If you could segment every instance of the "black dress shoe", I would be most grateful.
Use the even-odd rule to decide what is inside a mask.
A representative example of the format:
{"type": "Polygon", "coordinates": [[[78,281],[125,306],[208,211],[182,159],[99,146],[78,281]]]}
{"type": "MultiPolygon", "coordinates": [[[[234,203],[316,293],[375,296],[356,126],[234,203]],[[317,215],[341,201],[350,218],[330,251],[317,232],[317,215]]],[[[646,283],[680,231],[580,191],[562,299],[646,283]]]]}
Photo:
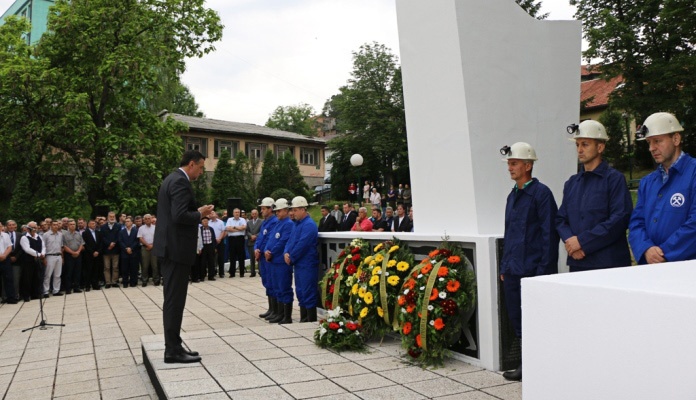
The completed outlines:
{"type": "Polygon", "coordinates": [[[211,281],[216,281],[216,278],[214,277],[209,277],[208,280],[211,281]]]}
{"type": "Polygon", "coordinates": [[[61,292],[56,292],[58,293],[53,293],[53,296],[62,296],[65,294],[61,292]]]}
{"type": "Polygon", "coordinates": [[[105,284],[104,289],[107,289],[111,287],[111,284],[105,284]]]}
{"type": "Polygon", "coordinates": [[[193,363],[202,361],[200,356],[192,356],[182,351],[174,354],[167,354],[165,351],[164,362],[167,363],[193,363]]]}
{"type": "Polygon", "coordinates": [[[80,293],[84,292],[80,289],[78,288],[74,290],[74,293],[80,293]]]}
{"type": "Polygon", "coordinates": [[[32,299],[29,297],[24,297],[23,300],[24,302],[28,302],[32,299]]]}
{"type": "Polygon", "coordinates": [[[154,284],[154,286],[159,286],[160,285],[160,281],[155,281],[154,284]]]}
{"type": "Polygon", "coordinates": [[[65,295],[69,295],[72,294],[72,290],[66,290],[65,295]]]}
{"type": "Polygon", "coordinates": [[[42,297],[45,298],[49,298],[49,295],[47,294],[43,294],[42,297]]]}
{"type": "Polygon", "coordinates": [[[7,299],[6,302],[6,304],[18,304],[18,300],[16,299],[7,299]]]}
{"type": "Polygon", "coordinates": [[[86,292],[90,292],[91,291],[91,287],[90,286],[86,286],[88,287],[85,287],[84,291],[86,292]]]}
{"type": "Polygon", "coordinates": [[[199,354],[197,351],[192,351],[186,350],[186,349],[182,347],[182,352],[190,356],[196,357],[200,355],[199,354]]]}
{"type": "Polygon", "coordinates": [[[512,381],[521,381],[522,379],[522,365],[520,365],[517,369],[503,373],[503,377],[507,380],[512,381]]]}
{"type": "Polygon", "coordinates": [[[252,273],[251,272],[250,277],[255,277],[256,275],[256,273],[252,273]]]}

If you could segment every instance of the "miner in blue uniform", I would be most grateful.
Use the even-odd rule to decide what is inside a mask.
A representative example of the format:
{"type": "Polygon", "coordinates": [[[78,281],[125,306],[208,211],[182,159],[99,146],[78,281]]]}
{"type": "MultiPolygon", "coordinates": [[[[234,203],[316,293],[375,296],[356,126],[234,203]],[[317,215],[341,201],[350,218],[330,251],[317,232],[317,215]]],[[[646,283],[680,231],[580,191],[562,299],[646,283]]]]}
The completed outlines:
{"type": "Polygon", "coordinates": [[[254,247],[254,256],[258,262],[259,266],[259,273],[261,276],[262,284],[266,291],[266,295],[268,299],[269,308],[266,312],[259,315],[260,318],[269,319],[276,317],[275,312],[277,301],[273,291],[271,271],[269,269],[266,261],[262,254],[268,239],[269,233],[275,226],[277,219],[273,213],[274,201],[271,197],[265,197],[260,204],[261,213],[263,220],[254,247]]]}
{"type": "Polygon", "coordinates": [[[611,167],[602,158],[606,143],[609,139],[604,126],[599,122],[592,120],[585,120],[578,125],[574,124],[568,127],[568,132],[574,136],[569,140],[575,141],[579,161],[582,165],[579,173],[571,177],[564,185],[563,200],[556,217],[556,228],[568,254],[567,263],[571,272],[583,271],[615,267],[631,266],[631,259],[626,234],[633,206],[624,175],[611,167]]]}
{"type": "Polygon", "coordinates": [[[300,308],[300,322],[313,322],[317,321],[316,307],[318,299],[319,263],[317,250],[318,240],[318,227],[307,212],[308,204],[306,198],[298,196],[291,201],[291,209],[294,213],[295,225],[292,235],[285,246],[284,255],[285,263],[293,267],[295,280],[295,289],[300,308]]]}
{"type": "MultiPolygon", "coordinates": [[[[511,179],[516,183],[507,199],[505,219],[504,247],[500,267],[500,278],[503,283],[507,311],[517,337],[521,339],[522,335],[521,308],[521,279],[541,275],[557,273],[558,251],[558,237],[554,224],[557,211],[557,206],[553,195],[549,188],[532,176],[533,165],[537,158],[535,151],[528,143],[518,142],[509,147],[503,147],[500,152],[505,155],[511,179]]],[[[518,368],[503,374],[505,379],[518,381],[522,379],[522,364],[518,368]]]]}
{"type": "Polygon", "coordinates": [[[293,323],[291,318],[293,302],[292,277],[292,267],[286,264],[284,257],[285,246],[290,238],[294,227],[294,223],[289,217],[289,206],[286,199],[281,198],[275,201],[275,212],[278,220],[273,230],[268,233],[268,237],[264,250],[264,256],[267,262],[266,269],[271,271],[272,276],[273,292],[277,301],[276,304],[276,317],[268,320],[271,323],[278,323],[282,324],[293,323]]]}
{"type": "Polygon", "coordinates": [[[641,180],[638,192],[638,200],[629,224],[629,240],[634,257],[640,264],[647,264],[696,259],[696,160],[681,150],[683,128],[674,115],[664,112],[658,112],[648,117],[636,135],[638,140],[644,140],[648,143],[651,154],[655,162],[659,164],[657,170],[646,176],[641,180]]]}

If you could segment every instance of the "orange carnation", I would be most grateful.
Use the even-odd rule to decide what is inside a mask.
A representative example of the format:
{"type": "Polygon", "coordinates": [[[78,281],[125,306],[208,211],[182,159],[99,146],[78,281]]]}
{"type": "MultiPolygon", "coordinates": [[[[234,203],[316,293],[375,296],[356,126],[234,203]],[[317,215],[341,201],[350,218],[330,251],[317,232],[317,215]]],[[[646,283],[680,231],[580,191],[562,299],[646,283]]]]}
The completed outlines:
{"type": "Polygon", "coordinates": [[[398,303],[401,307],[402,306],[406,304],[406,300],[404,296],[399,296],[398,299],[398,303]]]}
{"type": "Polygon", "coordinates": [[[459,282],[455,280],[449,280],[446,287],[447,291],[452,292],[456,292],[460,287],[460,282],[459,282]]]}
{"type": "Polygon", "coordinates": [[[434,322],[434,328],[439,331],[440,330],[442,330],[445,326],[444,322],[443,322],[442,318],[437,318],[434,322]]]}
{"type": "Polygon", "coordinates": [[[422,347],[421,335],[419,333],[416,337],[416,343],[418,347],[422,347]]]}
{"type": "Polygon", "coordinates": [[[437,256],[440,252],[437,248],[436,250],[434,250],[429,253],[429,257],[432,258],[437,256]]]}
{"type": "Polygon", "coordinates": [[[446,267],[440,267],[437,275],[440,277],[445,277],[448,275],[449,271],[450,270],[446,267]]]}
{"type": "Polygon", "coordinates": [[[451,264],[456,264],[460,262],[461,261],[460,257],[455,255],[456,256],[451,256],[446,260],[451,264]]]}
{"type": "Polygon", "coordinates": [[[422,274],[426,274],[430,272],[432,269],[432,264],[428,264],[424,266],[420,270],[422,274]]]}
{"type": "Polygon", "coordinates": [[[412,304],[413,305],[409,305],[406,307],[406,311],[409,313],[411,313],[415,310],[416,306],[412,304]]]}
{"type": "Polygon", "coordinates": [[[412,326],[410,322],[406,322],[403,326],[402,331],[404,335],[408,335],[411,331],[412,330],[412,326]]]}
{"type": "Polygon", "coordinates": [[[404,287],[409,289],[412,290],[415,288],[415,282],[413,279],[409,279],[409,280],[405,282],[404,287]]]}
{"type": "Polygon", "coordinates": [[[433,287],[431,295],[429,299],[432,301],[436,300],[438,297],[439,292],[438,291],[435,287],[434,289],[433,287]]]}

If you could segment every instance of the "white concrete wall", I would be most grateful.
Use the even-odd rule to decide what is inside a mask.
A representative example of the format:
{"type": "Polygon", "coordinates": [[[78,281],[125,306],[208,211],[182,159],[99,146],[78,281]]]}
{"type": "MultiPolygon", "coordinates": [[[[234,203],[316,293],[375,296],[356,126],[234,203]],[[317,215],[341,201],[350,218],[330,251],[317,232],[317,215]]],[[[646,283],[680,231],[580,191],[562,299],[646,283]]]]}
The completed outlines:
{"type": "Polygon", "coordinates": [[[696,292],[693,287],[696,280],[696,261],[683,262],[624,268],[523,279],[522,284],[523,326],[523,398],[536,400],[613,399],[649,400],[662,399],[696,399],[696,380],[693,375],[696,323],[696,292]]]}
{"type": "Polygon", "coordinates": [[[563,184],[576,168],[574,148],[567,138],[565,127],[579,119],[581,27],[578,21],[539,21],[530,17],[511,0],[397,0],[397,5],[411,173],[417,232],[426,234],[503,235],[505,198],[513,186],[499,152],[500,147],[524,140],[536,148],[539,160],[533,173],[551,188],[560,204],[563,184]]]}

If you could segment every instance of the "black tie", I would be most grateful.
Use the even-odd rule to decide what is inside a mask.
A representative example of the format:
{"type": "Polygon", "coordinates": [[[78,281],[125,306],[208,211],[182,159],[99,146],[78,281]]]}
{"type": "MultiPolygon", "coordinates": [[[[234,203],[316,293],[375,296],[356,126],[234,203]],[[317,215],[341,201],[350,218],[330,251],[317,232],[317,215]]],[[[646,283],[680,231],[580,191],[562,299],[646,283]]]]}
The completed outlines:
{"type": "Polygon", "coordinates": [[[13,252],[15,249],[15,243],[14,232],[11,232],[10,234],[11,238],[12,248],[13,252]]]}

